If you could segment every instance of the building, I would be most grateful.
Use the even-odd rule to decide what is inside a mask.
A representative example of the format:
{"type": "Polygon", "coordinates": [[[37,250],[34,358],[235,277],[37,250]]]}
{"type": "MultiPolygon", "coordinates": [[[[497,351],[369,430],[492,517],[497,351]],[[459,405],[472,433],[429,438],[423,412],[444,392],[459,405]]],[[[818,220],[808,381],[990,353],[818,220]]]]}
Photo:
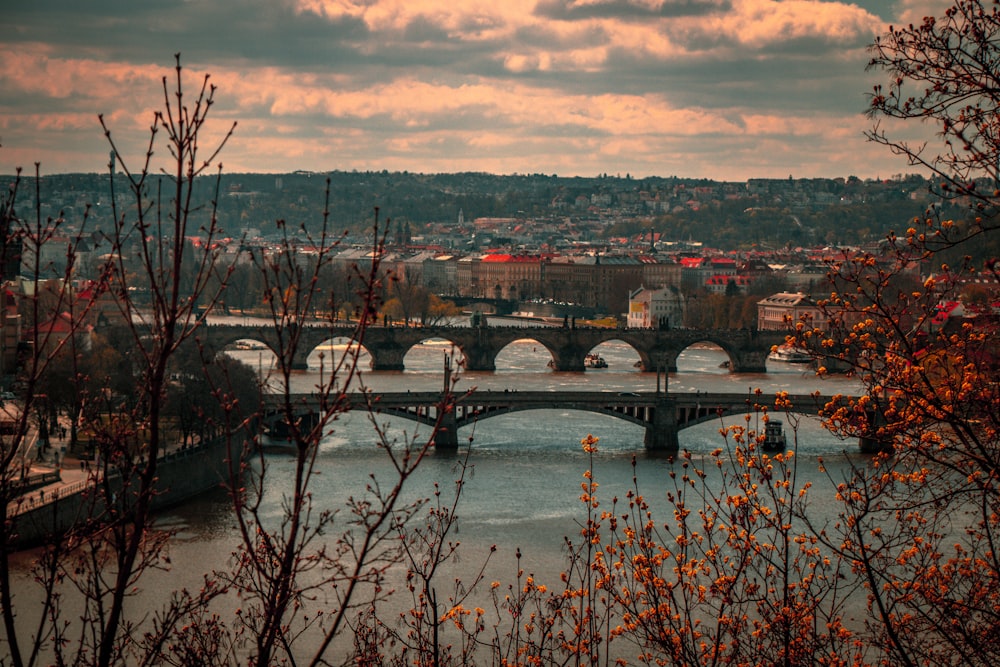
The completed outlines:
{"type": "Polygon", "coordinates": [[[637,258],[624,256],[597,255],[584,257],[577,265],[588,277],[587,301],[583,305],[596,308],[600,312],[617,315],[628,311],[628,296],[631,291],[642,285],[643,265],[637,258]]]}
{"type": "Polygon", "coordinates": [[[681,269],[681,286],[683,290],[694,291],[708,286],[710,280],[719,276],[737,276],[737,265],[735,259],[724,257],[684,257],[680,259],[681,269]]]}
{"type": "Polygon", "coordinates": [[[643,256],[639,258],[642,263],[642,284],[653,288],[674,287],[681,288],[681,264],[667,258],[656,258],[649,256],[643,256]]]}
{"type": "Polygon", "coordinates": [[[458,293],[457,272],[458,260],[454,255],[446,254],[439,254],[423,260],[423,285],[432,292],[441,295],[453,295],[458,293]]]}
{"type": "Polygon", "coordinates": [[[541,258],[537,255],[515,255],[503,253],[485,255],[479,265],[481,276],[480,283],[487,293],[478,295],[490,298],[524,301],[541,297],[541,258]]]}
{"type": "Polygon", "coordinates": [[[738,275],[728,274],[726,275],[714,275],[709,277],[705,282],[704,287],[707,292],[715,294],[728,294],[732,293],[747,294],[752,283],[752,277],[744,275],[738,275]]]}
{"type": "Polygon", "coordinates": [[[11,289],[4,287],[2,295],[3,303],[0,309],[0,375],[9,375],[15,373],[17,366],[17,358],[18,344],[21,339],[21,316],[18,311],[17,297],[11,289]]]}
{"type": "Polygon", "coordinates": [[[679,289],[675,287],[669,287],[651,290],[643,286],[629,293],[629,299],[626,326],[631,329],[648,328],[664,329],[678,325],[683,321],[684,311],[684,299],[679,289]]]}
{"type": "Polygon", "coordinates": [[[455,276],[459,295],[477,298],[523,300],[536,298],[540,295],[541,275],[541,258],[536,256],[493,253],[480,256],[465,257],[457,262],[455,276]]]}
{"type": "Polygon", "coordinates": [[[37,340],[39,347],[43,354],[48,355],[60,350],[60,348],[69,350],[69,346],[63,346],[64,342],[72,336],[76,342],[76,350],[88,352],[92,349],[93,341],[93,326],[81,321],[76,320],[70,312],[62,312],[50,319],[26,330],[24,334],[25,341],[30,344],[37,340]]]}
{"type": "Polygon", "coordinates": [[[801,292],[794,293],[782,292],[771,295],[757,303],[758,315],[757,330],[788,330],[798,322],[804,320],[810,322],[812,327],[816,327],[824,331],[827,327],[828,320],[826,315],[811,297],[801,292]]]}

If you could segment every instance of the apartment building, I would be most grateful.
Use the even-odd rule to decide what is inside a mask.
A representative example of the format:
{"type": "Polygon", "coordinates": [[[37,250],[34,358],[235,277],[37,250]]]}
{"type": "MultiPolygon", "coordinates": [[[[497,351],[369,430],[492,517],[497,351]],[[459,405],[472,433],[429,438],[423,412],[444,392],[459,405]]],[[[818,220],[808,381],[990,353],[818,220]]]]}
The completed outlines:
{"type": "Polygon", "coordinates": [[[780,292],[772,295],[758,302],[758,317],[757,326],[758,330],[787,330],[804,318],[813,326],[826,330],[828,323],[827,318],[812,298],[801,292],[792,293],[788,292],[780,292]]]}

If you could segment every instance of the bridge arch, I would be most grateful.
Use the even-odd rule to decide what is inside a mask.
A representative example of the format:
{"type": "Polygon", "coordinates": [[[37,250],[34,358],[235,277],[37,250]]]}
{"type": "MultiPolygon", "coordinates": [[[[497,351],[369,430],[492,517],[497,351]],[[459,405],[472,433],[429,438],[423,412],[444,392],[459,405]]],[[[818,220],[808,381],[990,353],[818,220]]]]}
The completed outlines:
{"type": "Polygon", "coordinates": [[[592,347],[585,356],[585,370],[595,369],[596,360],[591,359],[591,355],[607,363],[609,367],[616,371],[639,371],[645,368],[651,361],[648,357],[643,359],[644,352],[623,337],[605,340],[592,347]]]}
{"type": "Polygon", "coordinates": [[[678,372],[692,372],[694,367],[712,370],[700,370],[697,372],[710,374],[714,372],[721,374],[728,373],[734,362],[734,353],[718,343],[710,340],[697,340],[678,350],[673,363],[674,370],[678,372]]]}
{"type": "MultiPolygon", "coordinates": [[[[494,371],[497,353],[515,340],[528,337],[544,346],[552,356],[556,369],[563,371],[584,371],[586,354],[604,341],[619,340],[633,347],[638,354],[644,371],[654,371],[660,368],[675,370],[677,356],[690,345],[702,341],[719,345],[730,358],[732,372],[766,372],[766,358],[772,346],[784,342],[784,332],[744,330],[690,330],[686,329],[652,330],[609,329],[592,327],[542,327],[538,328],[486,326],[478,327],[416,327],[376,326],[366,329],[364,342],[372,357],[373,370],[405,370],[403,358],[411,347],[429,338],[440,337],[454,342],[464,356],[467,370],[494,371]]],[[[212,325],[200,331],[206,342],[227,344],[242,338],[260,338],[273,350],[277,342],[265,326],[212,325]]],[[[306,368],[306,357],[313,347],[338,333],[333,327],[306,324],[301,332],[305,350],[295,360],[299,368],[306,368]]],[[[343,336],[357,334],[353,327],[343,326],[343,336]]]]}
{"type": "MultiPolygon", "coordinates": [[[[459,428],[494,417],[515,413],[543,410],[581,411],[618,419],[644,427],[648,425],[645,410],[617,411],[606,407],[588,406],[583,405],[557,408],[550,405],[538,404],[540,405],[513,405],[498,407],[494,409],[480,410],[458,413],[456,422],[459,428]]],[[[580,434],[581,438],[586,434],[580,434]]]]}
{"type": "Polygon", "coordinates": [[[213,337],[206,341],[202,341],[205,345],[208,352],[215,358],[224,355],[256,370],[260,378],[266,377],[276,368],[277,356],[273,348],[273,344],[264,336],[231,335],[224,337],[213,337]]]}
{"type": "Polygon", "coordinates": [[[417,342],[410,346],[403,355],[403,364],[406,371],[427,371],[440,372],[444,358],[448,356],[452,358],[452,363],[462,365],[464,361],[464,352],[458,343],[443,336],[434,335],[417,342]]]}
{"type": "Polygon", "coordinates": [[[371,368],[373,364],[373,356],[368,348],[348,336],[334,336],[310,346],[306,345],[305,365],[308,369],[313,370],[322,367],[329,369],[336,366],[346,356],[356,354],[359,369],[371,368]]]}
{"type": "Polygon", "coordinates": [[[504,344],[493,354],[492,363],[494,370],[505,371],[532,372],[550,372],[555,365],[555,353],[549,344],[535,336],[520,334],[510,336],[508,342],[504,344]],[[525,362],[523,366],[516,366],[509,362],[508,356],[512,354],[517,346],[531,349],[530,353],[525,348],[525,362]]]}
{"type": "Polygon", "coordinates": [[[274,344],[267,335],[257,335],[265,332],[241,332],[231,331],[223,335],[214,335],[206,343],[215,354],[231,351],[245,351],[250,350],[274,352],[274,344]]]}

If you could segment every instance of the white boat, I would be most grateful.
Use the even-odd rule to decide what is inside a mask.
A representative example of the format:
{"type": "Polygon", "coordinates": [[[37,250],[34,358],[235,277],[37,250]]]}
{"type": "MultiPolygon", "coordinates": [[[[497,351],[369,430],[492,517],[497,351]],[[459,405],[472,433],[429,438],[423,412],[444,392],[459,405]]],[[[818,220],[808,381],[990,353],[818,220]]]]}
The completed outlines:
{"type": "Polygon", "coordinates": [[[594,369],[607,368],[608,365],[605,359],[599,355],[595,354],[587,354],[585,358],[585,367],[594,369]]]}
{"type": "Polygon", "coordinates": [[[786,363],[808,363],[812,361],[812,356],[808,351],[786,344],[779,346],[769,354],[768,359],[774,361],[786,363]]]}

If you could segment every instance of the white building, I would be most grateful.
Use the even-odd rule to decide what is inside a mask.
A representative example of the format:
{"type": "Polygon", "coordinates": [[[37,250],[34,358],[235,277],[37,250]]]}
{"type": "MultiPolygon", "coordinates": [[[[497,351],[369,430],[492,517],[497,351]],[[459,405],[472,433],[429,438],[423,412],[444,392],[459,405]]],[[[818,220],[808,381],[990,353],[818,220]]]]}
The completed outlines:
{"type": "Polygon", "coordinates": [[[684,310],[684,302],[683,297],[679,289],[675,287],[666,287],[654,290],[641,287],[629,293],[629,306],[626,326],[631,329],[648,328],[658,328],[662,329],[680,326],[683,320],[684,310]]]}

